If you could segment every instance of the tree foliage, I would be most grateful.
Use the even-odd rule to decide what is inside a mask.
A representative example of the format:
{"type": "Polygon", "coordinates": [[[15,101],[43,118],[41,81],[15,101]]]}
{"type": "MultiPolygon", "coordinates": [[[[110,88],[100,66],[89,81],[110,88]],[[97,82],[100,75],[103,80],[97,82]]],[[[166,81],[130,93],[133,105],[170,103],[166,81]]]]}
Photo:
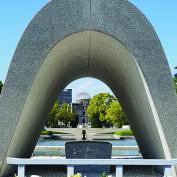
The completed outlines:
{"type": "Polygon", "coordinates": [[[69,104],[65,103],[63,104],[62,105],[59,109],[58,113],[57,114],[57,119],[65,124],[67,124],[69,122],[74,120],[76,115],[74,114],[76,113],[72,113],[71,110],[71,106],[69,104]]]}
{"type": "Polygon", "coordinates": [[[93,127],[101,127],[101,125],[107,126],[114,125],[120,127],[124,124],[127,124],[127,120],[123,111],[120,105],[114,96],[109,94],[110,93],[100,93],[96,95],[90,100],[90,101],[89,105],[87,109],[87,113],[88,117],[92,124],[93,123],[95,124],[91,126],[93,127]]]}
{"type": "Polygon", "coordinates": [[[177,92],[177,77],[174,77],[174,82],[176,90],[176,94],[177,92]]]}
{"type": "Polygon", "coordinates": [[[2,90],[3,85],[2,81],[0,81],[0,95],[2,90]]]}
{"type": "Polygon", "coordinates": [[[59,111],[59,106],[57,102],[55,102],[53,107],[49,115],[48,120],[46,124],[47,127],[57,127],[58,125],[58,120],[57,115],[59,111]]]}
{"type": "Polygon", "coordinates": [[[66,103],[62,104],[62,105],[60,108],[57,102],[56,101],[51,111],[46,125],[49,127],[58,127],[58,123],[59,121],[63,123],[65,127],[70,121],[72,127],[75,127],[77,123],[78,119],[77,115],[76,114],[71,112],[71,107],[70,105],[66,103]]]}
{"type": "Polygon", "coordinates": [[[128,124],[127,118],[126,117],[120,105],[117,101],[114,101],[110,103],[110,107],[106,110],[106,114],[105,118],[107,121],[108,122],[111,124],[116,126],[117,127],[122,127],[122,125],[128,124]]]}
{"type": "Polygon", "coordinates": [[[99,113],[93,113],[91,119],[90,118],[91,123],[91,127],[94,128],[101,128],[102,126],[101,122],[99,118],[99,113]]]}

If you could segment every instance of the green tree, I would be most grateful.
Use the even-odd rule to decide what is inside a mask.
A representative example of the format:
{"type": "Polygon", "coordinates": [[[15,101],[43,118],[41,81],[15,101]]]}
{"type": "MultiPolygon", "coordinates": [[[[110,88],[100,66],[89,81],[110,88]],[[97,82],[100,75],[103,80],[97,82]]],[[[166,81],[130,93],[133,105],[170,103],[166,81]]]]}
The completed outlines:
{"type": "Polygon", "coordinates": [[[72,113],[72,118],[70,122],[71,127],[73,128],[77,128],[79,117],[79,115],[75,113],[72,113]]]}
{"type": "Polygon", "coordinates": [[[110,103],[110,107],[106,110],[106,115],[105,117],[107,122],[108,122],[113,125],[115,125],[115,126],[120,128],[120,126],[121,128],[123,124],[124,125],[128,124],[127,118],[126,117],[120,105],[117,101],[114,101],[110,103]]]}
{"type": "Polygon", "coordinates": [[[58,127],[58,123],[59,121],[63,123],[66,126],[70,121],[70,125],[73,127],[76,127],[78,123],[78,115],[75,113],[71,112],[71,106],[69,104],[65,103],[61,105],[61,106],[60,108],[58,104],[56,101],[50,113],[48,120],[46,124],[47,127],[58,127]]]}
{"type": "Polygon", "coordinates": [[[177,77],[174,77],[174,80],[173,78],[176,90],[176,94],[177,92],[177,77]]]}
{"type": "Polygon", "coordinates": [[[2,81],[0,81],[0,95],[2,90],[3,85],[2,81]]]}
{"type": "Polygon", "coordinates": [[[123,123],[117,123],[116,121],[117,121],[121,120],[121,122],[124,122],[120,119],[121,115],[123,120],[125,119],[125,115],[122,110],[122,109],[114,96],[113,96],[108,93],[100,93],[96,95],[90,100],[90,101],[89,105],[87,109],[87,113],[88,117],[92,124],[92,127],[101,127],[101,125],[109,126],[110,125],[118,125],[123,123]],[[117,109],[116,111],[114,110],[117,109]],[[119,115],[114,115],[117,114],[119,115]]]}
{"type": "Polygon", "coordinates": [[[57,127],[58,125],[58,120],[57,115],[59,111],[59,106],[57,102],[55,102],[53,107],[50,113],[48,120],[46,124],[47,127],[57,127]]]}
{"type": "Polygon", "coordinates": [[[59,109],[58,113],[57,114],[57,121],[60,121],[64,123],[65,124],[66,124],[72,120],[73,118],[74,120],[74,115],[72,114],[70,105],[66,103],[62,104],[62,105],[59,109]]]}
{"type": "Polygon", "coordinates": [[[99,118],[99,113],[94,113],[96,114],[92,114],[92,118],[90,119],[91,123],[91,127],[94,128],[101,128],[102,126],[101,122],[99,118]]]}
{"type": "Polygon", "coordinates": [[[96,95],[90,100],[90,101],[89,105],[87,109],[87,113],[88,117],[90,120],[92,124],[92,127],[98,128],[101,127],[101,123],[104,124],[106,123],[105,117],[106,113],[106,110],[109,106],[110,102],[113,102],[111,101],[116,100],[113,96],[108,93],[100,93],[96,95]]]}

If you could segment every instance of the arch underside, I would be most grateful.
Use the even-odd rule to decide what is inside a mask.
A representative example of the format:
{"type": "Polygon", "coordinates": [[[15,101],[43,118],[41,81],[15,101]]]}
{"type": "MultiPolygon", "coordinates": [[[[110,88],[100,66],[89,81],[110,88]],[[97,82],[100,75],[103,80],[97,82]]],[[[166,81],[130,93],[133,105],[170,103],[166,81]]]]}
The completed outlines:
{"type": "Polygon", "coordinates": [[[176,139],[176,129],[177,121],[175,117],[177,104],[174,89],[170,79],[169,68],[164,54],[160,44],[151,26],[144,18],[140,12],[129,3],[124,1],[112,1],[111,8],[106,6],[106,1],[92,0],[92,4],[88,1],[76,1],[73,6],[69,0],[64,2],[53,1],[46,6],[33,20],[25,32],[18,46],[11,64],[2,94],[0,98],[0,134],[4,134],[0,139],[0,158],[1,176],[7,174],[10,169],[6,164],[5,157],[9,156],[16,157],[30,157],[37,141],[41,130],[46,121],[51,108],[59,92],[68,84],[76,79],[87,76],[99,79],[106,83],[112,90],[121,104],[126,114],[139,146],[142,154],[146,158],[169,158],[177,156],[176,139]],[[104,14],[100,12],[100,7],[104,8],[103,12],[108,12],[105,8],[109,8],[110,14],[104,14]],[[67,16],[64,7],[72,7],[67,16]],[[148,27],[140,29],[136,27],[141,24],[148,27]],[[130,17],[132,18],[128,28],[126,24],[130,17]],[[69,22],[65,19],[70,15],[69,22]],[[165,111],[170,105],[170,111],[165,111]],[[120,16],[118,21],[114,18],[120,16]],[[131,31],[126,31],[129,27],[131,31]],[[80,12],[75,15],[77,10],[80,12]],[[98,19],[99,23],[95,24],[98,19]],[[107,24],[109,28],[105,27],[107,24]]]}
{"type": "Polygon", "coordinates": [[[60,91],[72,81],[79,78],[89,76],[99,79],[106,83],[112,90],[125,110],[128,120],[134,132],[137,141],[141,150],[142,155],[146,158],[163,158],[170,157],[168,150],[167,144],[164,143],[165,139],[159,134],[164,132],[158,127],[160,123],[153,111],[151,101],[149,98],[141,71],[134,58],[130,53],[120,42],[109,36],[103,33],[92,31],[86,31],[73,34],[57,44],[50,52],[42,64],[35,78],[21,114],[16,130],[11,143],[13,145],[8,152],[9,156],[26,157],[30,157],[32,153],[40,132],[47,119],[50,110],[60,91]],[[23,136],[20,135],[23,131],[23,136]]]}

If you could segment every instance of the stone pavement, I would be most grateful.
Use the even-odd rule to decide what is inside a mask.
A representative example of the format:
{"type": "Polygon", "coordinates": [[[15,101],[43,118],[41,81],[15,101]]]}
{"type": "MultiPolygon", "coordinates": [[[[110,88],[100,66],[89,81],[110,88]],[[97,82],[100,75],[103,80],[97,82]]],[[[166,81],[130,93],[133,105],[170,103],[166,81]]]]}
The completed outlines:
{"type": "MultiPolygon", "coordinates": [[[[111,133],[122,129],[118,128],[87,128],[86,130],[87,136],[87,140],[92,140],[93,138],[96,139],[114,139],[113,135],[111,133]]],[[[63,133],[69,133],[67,134],[62,134],[58,136],[61,136],[61,139],[65,138],[67,139],[70,135],[70,139],[71,138],[78,140],[82,139],[82,129],[78,128],[47,128],[48,131],[51,131],[63,133]]]]}

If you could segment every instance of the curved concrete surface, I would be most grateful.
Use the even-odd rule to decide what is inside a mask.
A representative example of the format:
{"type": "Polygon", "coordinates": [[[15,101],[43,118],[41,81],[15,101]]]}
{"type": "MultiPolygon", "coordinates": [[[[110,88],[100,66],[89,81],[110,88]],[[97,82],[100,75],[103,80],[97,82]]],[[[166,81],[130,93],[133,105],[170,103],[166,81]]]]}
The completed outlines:
{"type": "Polygon", "coordinates": [[[112,90],[123,106],[144,158],[166,158],[177,157],[177,119],[177,101],[168,64],[163,49],[157,36],[152,27],[144,15],[129,2],[122,0],[113,0],[109,2],[105,0],[76,0],[72,1],[68,0],[53,0],[44,7],[34,18],[24,33],[16,49],[0,99],[0,169],[2,177],[6,176],[11,171],[10,167],[6,165],[5,159],[7,156],[18,157],[30,157],[49,112],[58,94],[67,84],[76,79],[87,76],[98,78],[107,84],[112,90]]]}

